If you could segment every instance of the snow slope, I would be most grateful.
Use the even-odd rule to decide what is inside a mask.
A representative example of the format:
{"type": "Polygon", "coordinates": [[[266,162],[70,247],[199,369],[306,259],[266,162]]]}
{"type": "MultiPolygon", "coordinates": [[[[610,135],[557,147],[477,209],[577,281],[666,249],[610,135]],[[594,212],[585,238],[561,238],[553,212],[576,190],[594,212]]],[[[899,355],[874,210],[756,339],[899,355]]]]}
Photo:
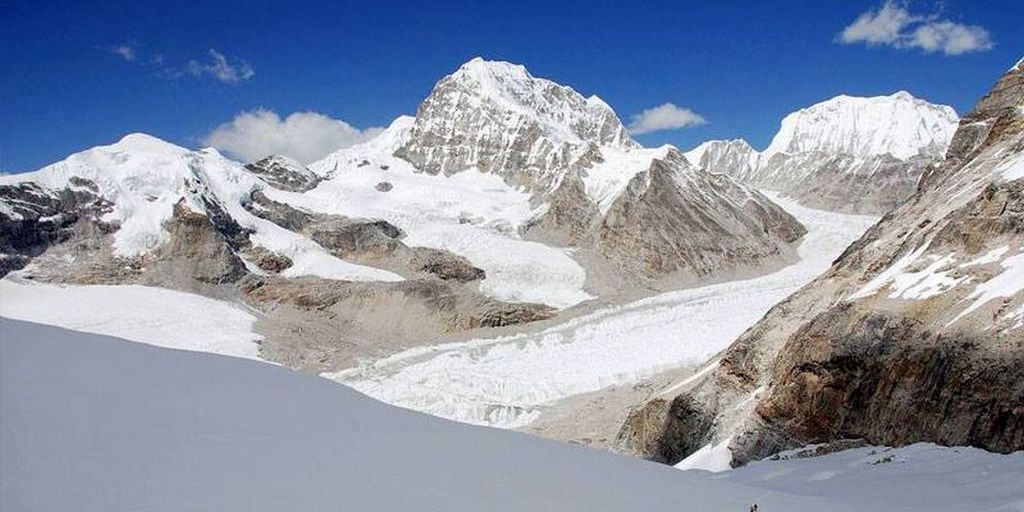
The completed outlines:
{"type": "Polygon", "coordinates": [[[1002,511],[1019,510],[1023,504],[1024,454],[996,455],[970,449],[917,445],[897,450],[861,449],[811,459],[763,462],[720,474],[678,470],[630,458],[513,433],[462,425],[381,404],[332,382],[253,362],[127,343],[117,339],[0,318],[0,510],[20,510],[273,511],[480,511],[558,510],[567,512],[698,510],[713,512],[744,511],[755,501],[763,511],[1002,511]]]}
{"type": "Polygon", "coordinates": [[[545,405],[568,396],[593,391],[616,384],[631,383],[667,369],[700,364],[725,347],[779,301],[824,271],[841,251],[874,222],[875,218],[837,214],[808,209],[772,196],[809,229],[799,250],[801,261],[774,273],[761,277],[666,293],[620,306],[605,308],[541,331],[413,349],[345,371],[324,375],[345,383],[382,401],[464,422],[508,428],[521,427],[534,419],[545,405]]]}
{"type": "Polygon", "coordinates": [[[22,281],[8,277],[0,281],[0,316],[62,327],[83,332],[115,336],[137,342],[169,348],[212,353],[248,359],[260,360],[258,353],[260,336],[252,332],[256,317],[236,305],[192,294],[161,288],[132,285],[116,286],[99,285],[65,286],[22,281]]]}
{"type": "MultiPolygon", "coordinates": [[[[700,474],[683,475],[667,467],[513,433],[461,425],[381,404],[335,383],[276,367],[228,358],[149,347],[108,338],[0,318],[0,498],[0,510],[151,511],[391,511],[664,510],[689,501],[721,510],[739,510],[752,491],[733,484],[710,482],[700,474]]],[[[819,507],[823,502],[774,493],[776,502],[819,507]]]]}

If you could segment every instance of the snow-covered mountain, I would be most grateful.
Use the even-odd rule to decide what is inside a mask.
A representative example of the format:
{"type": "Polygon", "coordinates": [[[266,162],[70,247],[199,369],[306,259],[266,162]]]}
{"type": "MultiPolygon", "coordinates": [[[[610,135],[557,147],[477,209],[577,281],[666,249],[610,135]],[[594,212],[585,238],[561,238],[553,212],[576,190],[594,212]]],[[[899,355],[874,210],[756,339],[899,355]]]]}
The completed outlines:
{"type": "MultiPolygon", "coordinates": [[[[278,155],[242,167],[211,150],[191,151],[136,133],[115,144],[86,151],[34,173],[3,178],[4,184],[37,183],[51,198],[78,187],[71,179],[95,185],[95,199],[108,202],[114,211],[92,216],[113,233],[113,250],[107,266],[119,266],[118,258],[143,258],[168,243],[175,204],[211,219],[248,270],[258,269],[285,277],[311,276],[352,281],[398,281],[412,276],[388,254],[364,254],[338,246],[338,239],[324,234],[325,224],[351,222],[322,216],[387,220],[392,238],[402,237],[407,245],[451,252],[482,271],[481,287],[487,296],[504,300],[539,302],[562,308],[589,298],[584,289],[603,292],[667,277],[688,282],[737,273],[750,273],[791,257],[792,244],[803,232],[798,222],[763,196],[727,178],[692,169],[673,147],[645,149],[632,140],[611,108],[597,97],[585,98],[572,89],[531,75],[522,66],[474,59],[438,83],[414,118],[399,118],[375,140],[337,152],[307,167],[278,155]],[[320,215],[317,221],[287,221],[296,207],[320,215]],[[580,248],[576,261],[551,245],[580,248]]],[[[23,241],[36,239],[39,223],[21,218],[23,241]]],[[[28,256],[13,246],[5,253],[24,264],[28,256]]],[[[38,243],[28,252],[45,250],[49,243],[38,243]]]]}
{"type": "Polygon", "coordinates": [[[846,212],[882,214],[896,207],[914,192],[918,180],[929,166],[941,160],[956,128],[958,117],[951,107],[934,104],[915,98],[905,90],[888,96],[870,97],[839,96],[787,115],[769,146],[759,153],[742,141],[708,141],[686,153],[690,161],[709,171],[724,173],[755,187],[783,192],[810,206],[846,212]]]}
{"type": "Polygon", "coordinates": [[[764,152],[768,158],[777,153],[821,152],[846,154],[861,157],[869,157],[889,154],[898,159],[905,160],[922,153],[942,155],[956,131],[958,116],[951,107],[932,104],[917,98],[903,90],[888,96],[866,97],[839,96],[789,114],[782,120],[780,128],[764,152]]]}
{"type": "Polygon", "coordinates": [[[585,97],[570,88],[532,75],[522,66],[474,59],[440,81],[420,106],[409,132],[393,155],[409,162],[417,170],[448,175],[477,171],[500,176],[508,185],[528,191],[540,209],[525,231],[529,238],[578,248],[595,290],[614,290],[640,282],[647,287],[660,280],[693,282],[715,276],[756,272],[768,262],[786,260],[792,251],[788,245],[804,232],[797,222],[763,196],[722,176],[715,176],[692,169],[675,147],[643,148],[633,141],[612,109],[596,96],[585,97]]]}
{"type": "Polygon", "coordinates": [[[674,147],[644,148],[631,139],[612,109],[596,97],[585,98],[570,88],[530,75],[522,66],[474,59],[438,83],[413,117],[400,117],[377,137],[306,166],[280,155],[244,165],[226,158],[213,149],[189,150],[143,134],[131,134],[116,143],[83,151],[33,173],[0,177],[0,249],[3,274],[18,270],[18,279],[71,284],[124,284],[157,286],[237,300],[260,312],[261,355],[277,362],[314,371],[339,370],[357,358],[377,356],[468,330],[505,326],[543,319],[589,299],[761,273],[795,257],[795,244],[805,229],[778,205],[729,177],[696,170],[674,147]]]}
{"type": "Polygon", "coordinates": [[[523,185],[530,189],[537,187],[549,190],[555,186],[569,165],[579,158],[590,144],[626,149],[638,148],[611,108],[597,96],[584,97],[570,87],[532,76],[522,65],[474,58],[437,83],[430,95],[420,104],[408,139],[395,153],[424,172],[450,174],[473,169],[498,174],[510,182],[523,185]]]}
{"type": "Polygon", "coordinates": [[[942,164],[923,175],[917,193],[852,244],[825,274],[774,307],[765,317],[705,366],[702,372],[641,407],[627,421],[619,435],[620,447],[658,460],[676,462],[699,451],[723,453],[735,465],[805,444],[860,437],[873,444],[903,444],[925,440],[950,445],[972,445],[1003,453],[1024,449],[1024,179],[1024,65],[1017,63],[959,124],[942,164]]]}

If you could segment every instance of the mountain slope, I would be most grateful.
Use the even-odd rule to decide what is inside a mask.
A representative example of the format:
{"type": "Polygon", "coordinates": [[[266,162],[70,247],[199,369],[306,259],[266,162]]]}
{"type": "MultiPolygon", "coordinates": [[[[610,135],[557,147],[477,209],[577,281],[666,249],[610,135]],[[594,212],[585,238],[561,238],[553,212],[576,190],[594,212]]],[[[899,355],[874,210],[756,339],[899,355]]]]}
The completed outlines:
{"type": "Polygon", "coordinates": [[[1002,452],[1024,449],[1024,289],[1021,274],[1021,242],[1024,231],[1024,66],[1019,64],[1004,75],[959,126],[943,164],[922,177],[918,192],[900,208],[888,215],[848,249],[825,274],[778,305],[711,363],[701,378],[682,386],[682,392],[652,400],[634,413],[620,431],[620,447],[653,459],[676,462],[707,444],[727,446],[735,465],[798,445],[847,438],[865,438],[869,443],[902,444],[924,440],[947,444],[968,444],[1002,452]]]}
{"type": "Polygon", "coordinates": [[[914,192],[918,180],[928,167],[941,160],[956,128],[957,115],[950,107],[930,104],[902,90],[892,95],[867,98],[840,96],[787,115],[769,146],[759,154],[743,141],[709,141],[686,153],[687,158],[696,165],[712,172],[725,173],[747,184],[760,188],[781,191],[812,207],[855,213],[883,214],[895,208],[914,192]]]}

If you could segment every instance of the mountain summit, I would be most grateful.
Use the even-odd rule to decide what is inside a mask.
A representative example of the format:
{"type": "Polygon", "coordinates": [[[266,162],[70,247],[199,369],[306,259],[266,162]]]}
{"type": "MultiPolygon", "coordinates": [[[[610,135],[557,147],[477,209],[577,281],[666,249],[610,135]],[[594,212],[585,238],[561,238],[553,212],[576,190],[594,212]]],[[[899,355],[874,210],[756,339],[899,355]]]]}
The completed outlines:
{"type": "Polygon", "coordinates": [[[920,177],[929,166],[941,161],[956,129],[958,119],[952,107],[932,104],[914,97],[904,90],[888,96],[868,97],[839,96],[786,115],[769,146],[759,153],[742,141],[708,141],[686,153],[687,158],[696,165],[712,172],[724,173],[755,187],[783,192],[812,207],[852,213],[884,214],[900,204],[913,193],[920,177]]]}
{"type": "Polygon", "coordinates": [[[922,153],[942,155],[953,136],[959,118],[951,107],[932,104],[917,98],[904,90],[888,96],[866,97],[839,96],[789,114],[783,119],[779,130],[763,153],[769,158],[776,153],[796,153],[813,151],[846,154],[858,157],[870,157],[888,154],[898,159],[905,160],[922,153]]]}
{"type": "Polygon", "coordinates": [[[420,105],[408,141],[395,153],[424,172],[450,174],[473,168],[497,174],[511,182],[533,188],[551,189],[561,177],[558,171],[580,157],[589,144],[627,149],[640,147],[631,138],[614,111],[596,96],[585,98],[570,87],[532,76],[523,66],[475,58],[438,82],[431,93],[420,105]]]}

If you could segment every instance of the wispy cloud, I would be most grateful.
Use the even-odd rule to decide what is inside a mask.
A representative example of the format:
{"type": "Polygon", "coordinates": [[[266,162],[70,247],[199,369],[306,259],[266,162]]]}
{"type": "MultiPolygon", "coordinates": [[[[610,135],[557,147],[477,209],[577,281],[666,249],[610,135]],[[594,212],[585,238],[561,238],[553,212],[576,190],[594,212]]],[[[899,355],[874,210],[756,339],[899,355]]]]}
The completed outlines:
{"type": "Polygon", "coordinates": [[[911,13],[906,4],[889,0],[880,7],[863,13],[837,36],[837,41],[846,44],[865,44],[869,46],[885,45],[901,49],[919,49],[928,53],[941,52],[946,55],[955,55],[988,50],[994,46],[989,32],[981,26],[963,24],[944,19],[937,14],[926,15],[911,13]]]}
{"type": "Polygon", "coordinates": [[[657,131],[670,130],[706,124],[705,118],[688,108],[679,107],[671,103],[665,103],[659,106],[644,110],[640,113],[633,116],[628,130],[634,134],[643,134],[657,131]]]}
{"type": "Polygon", "coordinates": [[[211,48],[209,52],[210,61],[203,63],[192,59],[188,64],[186,69],[189,74],[196,77],[200,77],[207,75],[225,83],[235,84],[250,79],[255,73],[252,67],[247,61],[239,60],[232,62],[223,54],[211,48]]]}
{"type": "Polygon", "coordinates": [[[283,119],[273,111],[261,109],[253,111],[240,113],[232,120],[219,126],[203,139],[203,144],[219,149],[236,158],[246,161],[253,161],[272,154],[283,154],[304,163],[309,163],[320,159],[337,150],[368,140],[381,132],[381,128],[358,129],[343,121],[315,112],[296,112],[283,119]]]}
{"type": "Polygon", "coordinates": [[[133,44],[126,43],[124,44],[114,45],[109,47],[109,51],[119,56],[125,60],[130,62],[136,60],[136,50],[133,44]]]}
{"type": "Polygon", "coordinates": [[[208,58],[204,61],[192,59],[183,65],[172,63],[163,53],[142,51],[140,46],[134,43],[125,43],[106,47],[109,51],[127,61],[149,69],[158,77],[169,79],[176,79],[185,76],[196,78],[212,78],[223,83],[232,84],[238,84],[249,80],[256,74],[252,65],[246,60],[228,57],[223,53],[215,49],[208,50],[208,58]]]}

